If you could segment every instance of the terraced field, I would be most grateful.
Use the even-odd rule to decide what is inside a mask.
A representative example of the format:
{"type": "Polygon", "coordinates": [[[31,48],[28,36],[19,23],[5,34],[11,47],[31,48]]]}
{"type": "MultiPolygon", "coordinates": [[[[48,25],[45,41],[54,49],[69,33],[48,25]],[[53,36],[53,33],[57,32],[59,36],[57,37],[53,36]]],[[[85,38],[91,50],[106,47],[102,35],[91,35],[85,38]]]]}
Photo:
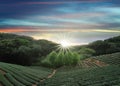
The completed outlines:
{"type": "Polygon", "coordinates": [[[1,85],[6,86],[35,86],[39,85],[40,81],[47,77],[52,71],[52,70],[45,68],[41,67],[33,68],[33,67],[31,68],[22,66],[16,65],[5,63],[0,62],[0,81],[1,85]]]}
{"type": "Polygon", "coordinates": [[[104,55],[100,55],[102,56],[93,57],[98,60],[99,60],[108,64],[115,65],[120,65],[120,52],[116,53],[104,55]]]}
{"type": "Polygon", "coordinates": [[[108,66],[100,68],[99,67],[87,69],[80,70],[82,69],[76,69],[72,68],[66,71],[65,70],[61,71],[63,70],[57,72],[55,76],[54,75],[51,79],[47,79],[44,83],[44,86],[120,86],[120,67],[116,66],[108,66]]]}
{"type": "Polygon", "coordinates": [[[65,67],[58,69],[58,71],[51,79],[47,79],[44,83],[44,86],[120,86],[120,65],[119,67],[120,63],[120,53],[113,53],[115,54],[111,54],[99,56],[92,58],[94,57],[84,60],[86,61],[82,61],[79,66],[72,68],[74,67],[65,67]]]}
{"type": "Polygon", "coordinates": [[[58,69],[50,69],[42,67],[26,67],[18,65],[11,64],[0,62],[0,86],[120,86],[120,53],[115,53],[113,54],[105,55],[89,58],[79,63],[79,65],[75,67],[70,66],[68,67],[62,67],[58,69]]]}

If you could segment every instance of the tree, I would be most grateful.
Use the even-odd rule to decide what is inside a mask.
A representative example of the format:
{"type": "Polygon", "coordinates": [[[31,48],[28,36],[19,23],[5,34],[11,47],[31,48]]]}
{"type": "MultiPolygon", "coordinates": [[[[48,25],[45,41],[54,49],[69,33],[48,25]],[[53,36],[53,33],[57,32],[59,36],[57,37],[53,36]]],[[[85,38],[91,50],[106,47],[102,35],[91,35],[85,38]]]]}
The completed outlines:
{"type": "Polygon", "coordinates": [[[55,60],[57,56],[57,53],[54,51],[52,51],[47,57],[53,66],[55,65],[55,60]]]}
{"type": "Polygon", "coordinates": [[[84,59],[89,57],[93,55],[95,52],[95,50],[88,48],[84,47],[80,49],[78,53],[82,56],[81,57],[80,59],[84,59]]]}
{"type": "Polygon", "coordinates": [[[79,54],[74,52],[70,52],[70,51],[68,52],[64,52],[60,51],[59,53],[58,51],[58,55],[56,52],[51,52],[42,62],[42,63],[44,66],[57,68],[63,66],[67,66],[76,65],[79,61],[79,54]]]}
{"type": "Polygon", "coordinates": [[[62,67],[60,66],[65,65],[64,60],[64,53],[63,52],[59,52],[55,60],[56,65],[55,63],[56,67],[62,67]]]}
{"type": "Polygon", "coordinates": [[[26,36],[21,36],[13,34],[8,34],[0,33],[0,61],[12,63],[24,65],[32,65],[34,63],[38,62],[43,56],[47,56],[49,53],[55,49],[55,47],[54,47],[56,44],[52,42],[45,40],[34,40],[33,38],[26,36]]]}

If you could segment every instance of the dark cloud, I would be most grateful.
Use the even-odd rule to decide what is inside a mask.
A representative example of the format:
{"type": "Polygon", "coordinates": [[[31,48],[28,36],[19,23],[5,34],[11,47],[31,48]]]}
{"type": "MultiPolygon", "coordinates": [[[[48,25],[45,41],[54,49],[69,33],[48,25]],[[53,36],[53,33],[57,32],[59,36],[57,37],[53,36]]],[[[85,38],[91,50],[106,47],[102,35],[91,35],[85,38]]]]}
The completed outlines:
{"type": "Polygon", "coordinates": [[[59,34],[57,33],[63,33],[65,34],[69,32],[74,37],[72,37],[75,43],[83,42],[87,43],[95,40],[109,38],[109,37],[118,35],[120,32],[120,16],[119,18],[120,12],[119,13],[120,4],[120,0],[0,0],[0,31],[3,32],[11,32],[17,34],[26,35],[35,37],[39,38],[44,38],[55,41],[55,37],[59,34]]]}

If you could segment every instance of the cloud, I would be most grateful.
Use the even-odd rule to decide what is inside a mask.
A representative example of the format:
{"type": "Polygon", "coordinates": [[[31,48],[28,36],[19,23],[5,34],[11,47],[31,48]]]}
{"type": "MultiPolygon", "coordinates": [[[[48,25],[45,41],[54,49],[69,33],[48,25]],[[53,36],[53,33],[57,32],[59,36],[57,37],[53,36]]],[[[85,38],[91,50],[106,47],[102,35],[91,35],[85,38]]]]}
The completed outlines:
{"type": "MultiPolygon", "coordinates": [[[[116,14],[120,15],[120,10],[119,12],[120,8],[120,7],[114,7],[110,6],[108,7],[100,7],[99,6],[98,11],[106,12],[107,13],[115,14],[118,15],[116,14]]],[[[97,10],[97,9],[96,8],[96,10],[97,10]]]]}
{"type": "Polygon", "coordinates": [[[14,33],[15,32],[45,32],[43,33],[47,32],[45,33],[51,33],[52,31],[52,33],[56,32],[54,33],[59,32],[57,33],[62,32],[101,32],[110,33],[117,32],[115,33],[120,33],[120,30],[118,29],[113,29],[115,30],[111,29],[107,30],[109,29],[80,29],[78,28],[74,29],[76,28],[72,28],[66,29],[67,28],[62,29],[56,28],[50,29],[48,28],[44,29],[46,28],[32,27],[14,27],[12,28],[0,28],[0,32],[14,33]]]}
{"type": "Polygon", "coordinates": [[[3,26],[5,25],[8,26],[6,25],[11,26],[51,26],[51,24],[39,22],[38,24],[38,22],[34,22],[23,20],[9,19],[4,19],[0,21],[0,25],[3,26]]]}
{"type": "Polygon", "coordinates": [[[67,4],[80,3],[86,3],[84,2],[89,3],[100,2],[107,1],[105,0],[73,0],[75,1],[71,0],[67,0],[65,1],[45,1],[31,2],[23,2],[18,4],[22,4],[33,5],[42,5],[40,4],[46,5],[50,5],[63,4],[67,4]]]}

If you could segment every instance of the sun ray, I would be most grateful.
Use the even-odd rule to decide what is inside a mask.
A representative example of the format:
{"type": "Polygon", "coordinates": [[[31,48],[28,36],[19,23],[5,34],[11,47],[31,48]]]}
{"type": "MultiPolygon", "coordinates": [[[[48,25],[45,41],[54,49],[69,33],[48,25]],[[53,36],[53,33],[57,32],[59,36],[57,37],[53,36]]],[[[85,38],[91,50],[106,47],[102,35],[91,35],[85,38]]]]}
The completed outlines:
{"type": "Polygon", "coordinates": [[[71,50],[72,46],[72,40],[70,34],[59,34],[58,38],[57,36],[58,42],[57,41],[58,45],[57,46],[56,45],[57,49],[56,51],[65,52],[69,52],[71,50]]]}

